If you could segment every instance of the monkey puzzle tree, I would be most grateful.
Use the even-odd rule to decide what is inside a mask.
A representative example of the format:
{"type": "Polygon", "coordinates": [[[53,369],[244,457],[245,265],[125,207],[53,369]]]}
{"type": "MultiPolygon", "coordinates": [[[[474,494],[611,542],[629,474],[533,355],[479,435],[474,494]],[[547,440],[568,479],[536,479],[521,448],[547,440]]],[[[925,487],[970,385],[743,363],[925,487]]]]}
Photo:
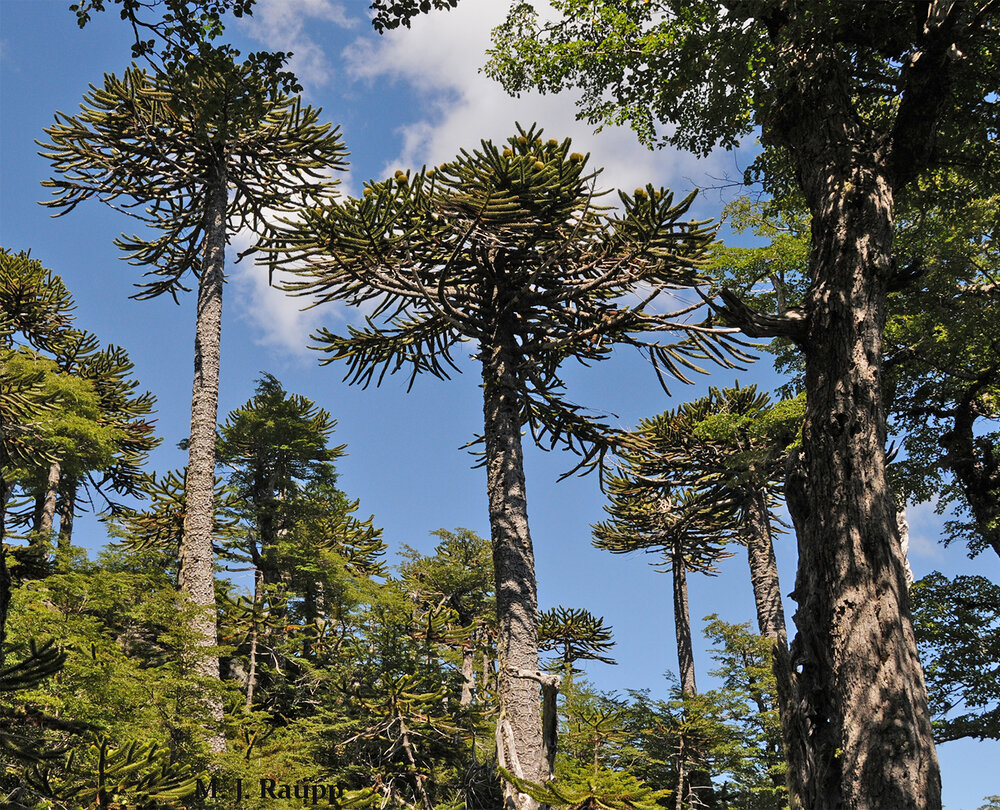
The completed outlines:
{"type": "MultiPolygon", "coordinates": [[[[0,351],[12,350],[16,340],[40,349],[50,346],[72,321],[73,299],[60,278],[24,252],[15,253],[0,247],[0,351]]],[[[11,374],[5,371],[0,391],[0,668],[4,664],[7,617],[11,594],[11,582],[5,545],[7,504],[13,490],[11,478],[14,466],[32,458],[34,449],[30,440],[50,406],[43,397],[43,388],[34,373],[11,374]]]]}
{"type": "Polygon", "coordinates": [[[708,395],[643,421],[633,435],[633,446],[627,457],[636,486],[662,487],[664,483],[697,488],[719,499],[731,502],[736,509],[737,539],[746,546],[759,630],[772,644],[774,672],[777,684],[779,710],[785,737],[786,756],[799,763],[805,755],[803,739],[793,721],[792,684],[783,606],[772,536],[771,504],[783,482],[789,447],[797,442],[802,422],[804,403],[801,397],[772,404],[767,394],[758,393],[755,386],[711,389],[708,395]]]}
{"type": "MultiPolygon", "coordinates": [[[[340,337],[323,328],[316,337],[329,362],[342,358],[349,363],[348,379],[367,384],[409,365],[411,381],[421,371],[445,378],[457,366],[453,356],[457,344],[474,340],[483,382],[485,456],[499,627],[500,714],[497,724],[499,758],[505,767],[535,782],[542,772],[537,675],[537,605],[533,555],[527,515],[520,428],[527,423],[536,441],[570,446],[591,460],[602,452],[601,426],[564,398],[558,366],[569,357],[585,361],[607,358],[614,343],[628,343],[648,351],[658,365],[679,376],[699,358],[726,359],[724,336],[707,327],[680,324],[670,315],[651,312],[647,305],[662,290],[695,286],[712,231],[701,223],[681,221],[692,198],[675,205],[670,194],[650,187],[620,196],[623,208],[617,215],[596,207],[586,156],[570,152],[570,141],[542,140],[534,126],[498,146],[490,142],[436,168],[368,184],[362,197],[307,210],[272,247],[299,277],[289,288],[318,300],[376,305],[365,327],[340,337]],[[656,342],[656,332],[678,335],[685,342],[672,348],[656,342]],[[629,291],[641,294],[638,303],[622,299],[629,291]]],[[[508,796],[519,808],[532,804],[530,798],[508,796]]]]}
{"type": "MultiPolygon", "coordinates": [[[[319,122],[319,111],[283,94],[251,62],[237,63],[232,52],[207,46],[168,72],[149,73],[132,66],[121,78],[106,74],[103,87],[91,87],[77,116],[57,115],[55,124],[46,130],[52,142],[43,146],[57,176],[45,182],[55,196],[44,203],[64,214],[92,196],[139,219],[155,233],[120,237],[116,242],[132,263],[150,268],[137,298],[150,298],[167,292],[176,299],[191,274],[198,282],[194,369],[185,524],[180,551],[180,587],[205,613],[196,623],[206,648],[216,645],[212,547],[213,495],[222,301],[226,242],[240,228],[267,231],[266,211],[287,212],[326,201],[335,191],[327,170],[343,168],[345,151],[336,130],[319,122]]],[[[203,656],[203,675],[218,678],[218,663],[212,654],[203,656]]],[[[221,704],[213,712],[221,718],[221,704]]]]}
{"type": "MultiPolygon", "coordinates": [[[[717,561],[730,555],[724,548],[737,529],[736,503],[714,490],[655,488],[637,478],[639,456],[624,455],[621,471],[607,479],[609,503],[604,507],[611,518],[594,525],[594,546],[616,553],[628,553],[639,550],[663,555],[658,566],[671,571],[676,647],[678,660],[680,695],[683,700],[697,697],[687,580],[688,570],[714,575],[717,561]]],[[[691,807],[709,806],[712,802],[712,782],[700,765],[701,752],[681,732],[679,736],[678,783],[675,792],[678,810],[684,801],[691,807]]]]}

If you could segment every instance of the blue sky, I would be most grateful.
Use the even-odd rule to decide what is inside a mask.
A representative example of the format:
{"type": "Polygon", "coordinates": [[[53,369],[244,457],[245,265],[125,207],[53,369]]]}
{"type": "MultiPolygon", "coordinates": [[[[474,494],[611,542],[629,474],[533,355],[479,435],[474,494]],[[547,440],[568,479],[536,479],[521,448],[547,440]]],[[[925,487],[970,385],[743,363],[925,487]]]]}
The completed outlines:
{"type": "MultiPolygon", "coordinates": [[[[512,100],[479,72],[491,27],[502,21],[507,0],[468,0],[453,12],[415,21],[413,29],[379,37],[369,30],[363,0],[264,0],[252,19],[228,29],[239,48],[295,51],[294,66],[309,102],[323,107],[326,119],[340,124],[352,157],[344,191],[359,191],[364,180],[444,160],[488,137],[499,141],[514,132],[514,122],[542,124],[548,137],[573,137],[575,150],[591,152],[591,166],[605,167],[601,185],[629,189],[652,182],[683,192],[720,185],[720,178],[738,178],[754,152],[718,153],[702,160],[671,151],[648,152],[626,130],[608,129],[598,134],[575,120],[572,97],[529,95],[512,100]]],[[[114,12],[98,16],[86,30],[78,30],[67,0],[4,0],[0,8],[0,245],[25,250],[62,276],[78,302],[77,325],[129,350],[141,382],[158,396],[158,430],[165,440],[151,464],[161,472],[185,463],[175,444],[186,435],[189,415],[195,299],[130,301],[140,271],[122,262],[111,240],[133,223],[95,202],[54,221],[38,203],[48,193],[39,184],[49,172],[35,145],[57,110],[73,114],[89,84],[128,65],[129,34],[114,12]]],[[[230,265],[224,305],[220,418],[252,396],[255,379],[265,370],[279,378],[288,390],[310,397],[340,420],[335,441],[347,443],[349,455],[339,463],[341,485],[384,530],[391,549],[402,543],[430,552],[435,528],[467,527],[489,537],[483,470],[476,470],[462,445],[481,429],[482,409],[476,367],[449,381],[420,378],[408,394],[402,377],[366,391],[344,385],[339,367],[319,367],[307,346],[309,332],[317,326],[344,327],[353,313],[328,307],[301,313],[298,302],[267,286],[266,273],[250,265],[230,265]]],[[[668,578],[651,570],[643,556],[613,557],[590,547],[590,524],[604,517],[597,477],[555,481],[572,464],[569,455],[526,449],[528,508],[535,547],[541,606],[586,607],[615,628],[617,667],[596,664],[589,669],[593,683],[604,689],[646,688],[663,695],[665,670],[676,670],[668,578]]],[[[667,399],[643,358],[621,351],[610,361],[589,369],[571,368],[567,376],[573,400],[612,415],[624,427],[737,378],[769,388],[777,381],[766,358],[743,372],[718,370],[695,386],[672,386],[675,399],[667,399]]],[[[948,810],[976,810],[983,795],[1000,791],[991,764],[1000,759],[1000,744],[964,740],[939,747],[948,810]]],[[[960,549],[939,546],[940,521],[927,504],[911,508],[911,562],[916,578],[930,572],[980,573],[1000,582],[1000,565],[995,556],[969,561],[960,549]]],[[[692,617],[716,613],[728,621],[752,621],[754,614],[744,553],[738,548],[717,578],[691,577],[692,617]]],[[[792,591],[795,565],[793,538],[778,539],[783,592],[792,591]]],[[[717,217],[724,201],[717,191],[703,191],[696,205],[698,217],[717,217]]],[[[94,549],[104,542],[99,524],[82,520],[78,542],[94,549]]],[[[700,686],[711,686],[703,643],[696,653],[700,686]]]]}

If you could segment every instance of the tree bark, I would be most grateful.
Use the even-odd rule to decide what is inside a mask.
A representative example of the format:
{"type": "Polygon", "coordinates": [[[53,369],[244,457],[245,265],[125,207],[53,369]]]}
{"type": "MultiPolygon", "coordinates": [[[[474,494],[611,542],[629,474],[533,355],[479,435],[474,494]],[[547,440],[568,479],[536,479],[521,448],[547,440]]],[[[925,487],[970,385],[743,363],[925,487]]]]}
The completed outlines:
{"type": "MultiPolygon", "coordinates": [[[[771,29],[783,67],[764,129],[764,139],[786,149],[811,214],[810,286],[804,304],[806,328],[804,340],[806,407],[800,468],[786,497],[798,539],[799,565],[795,588],[797,635],[791,650],[791,670],[796,676],[796,706],[808,743],[802,804],[811,810],[941,810],[940,774],[932,735],[925,687],[917,653],[892,498],[886,479],[885,426],[882,391],[882,339],[888,287],[893,275],[893,183],[912,178],[914,161],[935,129],[935,99],[928,98],[930,121],[916,119],[900,139],[915,138],[917,142],[893,144],[888,135],[875,131],[856,109],[843,53],[775,17],[771,29]]],[[[908,88],[897,115],[921,102],[925,63],[907,74],[908,88]]]]}
{"type": "Polygon", "coordinates": [[[460,701],[460,706],[464,709],[472,704],[475,685],[474,658],[475,648],[471,643],[463,646],[462,659],[462,676],[463,680],[460,701]]]}
{"type": "MultiPolygon", "coordinates": [[[[516,676],[519,670],[538,671],[537,624],[537,598],[533,551],[528,525],[521,431],[515,373],[516,350],[511,330],[498,321],[492,340],[484,340],[481,348],[484,387],[484,429],[488,493],[499,632],[498,638],[499,714],[497,726],[497,751],[501,764],[519,777],[538,783],[542,782],[546,771],[542,749],[539,685],[534,681],[516,676]]],[[[534,800],[506,785],[505,790],[505,807],[528,810],[538,806],[534,800]]]]}
{"type": "Polygon", "coordinates": [[[786,628],[779,579],[771,532],[770,512],[765,491],[760,487],[751,487],[744,499],[744,517],[745,535],[752,588],[754,595],[759,631],[762,636],[782,645],[787,645],[786,628]]]}
{"type": "Polygon", "coordinates": [[[811,286],[807,299],[808,331],[805,343],[807,407],[803,436],[802,496],[787,500],[798,537],[799,567],[795,590],[797,634],[791,660],[811,751],[804,778],[803,806],[816,810],[897,808],[901,810],[940,810],[940,777],[927,706],[926,691],[916,649],[894,509],[885,474],[885,416],[882,404],[881,334],[884,323],[887,288],[892,271],[892,193],[876,149],[856,145],[843,135],[855,124],[836,109],[841,87],[829,86],[830,102],[807,122],[814,134],[799,133],[798,142],[814,145],[795,154],[812,214],[811,286]]]}
{"type": "Polygon", "coordinates": [[[682,694],[692,696],[697,694],[693,652],[686,571],[686,565],[681,551],[677,550],[672,554],[671,565],[673,601],[680,687],[682,694]]]}
{"type": "Polygon", "coordinates": [[[32,565],[37,566],[38,576],[43,576],[50,570],[48,566],[51,552],[51,538],[56,510],[58,491],[61,474],[61,465],[57,460],[49,464],[45,488],[42,493],[36,498],[33,519],[33,534],[30,538],[29,548],[31,552],[32,565]]]}
{"type": "Polygon", "coordinates": [[[45,489],[35,529],[39,533],[47,537],[52,533],[56,510],[58,491],[61,475],[61,464],[57,461],[53,461],[49,467],[45,489]]]}
{"type": "MultiPolygon", "coordinates": [[[[189,457],[186,479],[186,509],[179,553],[180,569],[178,583],[181,590],[200,610],[191,626],[202,652],[197,656],[196,671],[203,677],[218,680],[220,676],[218,656],[209,649],[217,646],[217,622],[214,583],[214,558],[212,544],[214,529],[214,485],[223,285],[226,229],[227,187],[225,169],[220,165],[210,180],[205,216],[205,246],[198,291],[189,457]]],[[[225,750],[225,741],[221,734],[222,702],[217,696],[206,692],[205,699],[212,727],[206,729],[210,746],[216,752],[225,750]]]]}
{"type": "Polygon", "coordinates": [[[71,562],[71,552],[72,536],[77,496],[79,485],[77,481],[72,479],[68,481],[64,480],[62,486],[62,495],[59,507],[59,528],[55,558],[55,570],[59,573],[64,573],[69,570],[71,562]]]}
{"type": "Polygon", "coordinates": [[[793,704],[793,675],[790,668],[785,619],[771,529],[770,513],[765,490],[760,487],[751,487],[746,493],[744,501],[744,521],[748,560],[760,634],[772,642],[772,667],[776,680],[777,704],[782,734],[783,754],[787,763],[786,782],[791,810],[800,810],[803,787],[801,775],[805,772],[808,759],[806,748],[807,742],[800,727],[795,722],[796,713],[793,704]]]}

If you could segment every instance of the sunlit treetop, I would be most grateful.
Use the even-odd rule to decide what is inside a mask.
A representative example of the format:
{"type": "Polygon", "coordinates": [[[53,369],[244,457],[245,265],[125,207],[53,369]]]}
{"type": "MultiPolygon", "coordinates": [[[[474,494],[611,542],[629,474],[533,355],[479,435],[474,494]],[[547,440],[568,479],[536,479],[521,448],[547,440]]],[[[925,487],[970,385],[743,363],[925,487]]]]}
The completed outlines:
{"type": "Polygon", "coordinates": [[[615,343],[630,344],[647,354],[660,374],[685,381],[707,361],[725,364],[744,357],[728,331],[696,321],[700,303],[690,289],[704,282],[703,269],[715,231],[708,223],[685,219],[694,195],[677,202],[669,191],[649,186],[618,195],[619,208],[597,205],[596,172],[588,169],[588,156],[571,151],[570,140],[547,139],[533,126],[496,145],[489,141],[443,165],[413,173],[398,171],[386,181],[367,183],[362,196],[307,209],[266,250],[296,277],[286,287],[319,303],[341,301],[370,311],[364,328],[349,327],[346,338],[322,329],[315,337],[328,362],[343,359],[349,363],[348,379],[365,385],[408,367],[411,380],[422,371],[444,378],[458,367],[453,353],[458,343],[477,342],[479,359],[485,362],[497,346],[515,353],[523,422],[530,426],[536,439],[554,444],[573,432],[594,437],[592,423],[561,396],[560,364],[569,357],[584,363],[608,358],[615,343]],[[672,299],[672,313],[660,307],[672,299]]]}
{"type": "Polygon", "coordinates": [[[335,127],[319,122],[319,110],[265,86],[256,70],[227,59],[204,62],[195,57],[174,72],[151,74],[133,65],[121,78],[107,74],[101,87],[92,85],[75,117],[58,113],[54,124],[45,130],[52,143],[40,143],[55,175],[42,184],[53,189],[53,197],[43,203],[63,215],[88,198],[96,198],[161,233],[158,237],[142,234],[122,235],[116,242],[131,263],[149,268],[139,299],[186,290],[184,278],[188,271],[200,276],[205,229],[204,213],[213,180],[221,175],[229,187],[227,216],[229,232],[245,227],[260,233],[270,228],[268,214],[289,213],[304,205],[315,205],[334,194],[336,184],[329,172],[345,167],[346,150],[335,127]]]}

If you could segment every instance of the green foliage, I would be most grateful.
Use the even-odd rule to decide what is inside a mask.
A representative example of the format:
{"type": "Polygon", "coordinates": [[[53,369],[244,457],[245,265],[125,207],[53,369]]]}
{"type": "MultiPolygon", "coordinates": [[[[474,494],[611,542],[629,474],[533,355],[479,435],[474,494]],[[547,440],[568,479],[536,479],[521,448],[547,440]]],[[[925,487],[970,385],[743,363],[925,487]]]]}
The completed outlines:
{"type": "Polygon", "coordinates": [[[941,742],[967,737],[1000,740],[1000,587],[981,576],[959,576],[951,581],[937,571],[914,583],[911,589],[915,631],[927,682],[936,741],[941,742]]]}
{"type": "Polygon", "coordinates": [[[189,769],[171,762],[168,755],[152,744],[144,745],[134,741],[118,748],[103,737],[99,737],[86,750],[70,752],[57,769],[51,766],[35,766],[26,775],[26,786],[41,797],[82,807],[106,808],[133,806],[138,810],[158,810],[164,807],[177,807],[179,801],[194,792],[195,780],[189,769]]]}
{"type": "Polygon", "coordinates": [[[719,772],[726,775],[719,789],[721,802],[731,802],[730,806],[755,810],[784,810],[788,803],[785,775],[786,764],[782,752],[780,721],[777,708],[777,690],[772,665],[773,642],[751,631],[748,625],[728,624],[714,615],[707,617],[705,636],[713,642],[711,654],[718,666],[709,673],[721,680],[721,686],[704,694],[702,698],[712,706],[712,712],[724,722],[725,728],[719,728],[711,746],[711,756],[719,772]]]}
{"type": "Polygon", "coordinates": [[[539,649],[559,653],[552,666],[558,670],[573,671],[573,663],[578,660],[595,660],[614,665],[614,660],[602,654],[610,650],[614,645],[612,638],[612,628],[605,626],[603,617],[596,617],[585,609],[557,607],[539,613],[538,636],[539,649]]]}
{"type": "MultiPolygon", "coordinates": [[[[922,502],[936,497],[938,512],[953,511],[945,543],[962,539],[974,555],[989,545],[1000,545],[997,508],[1000,477],[997,422],[1000,417],[1000,363],[996,283],[989,269],[998,261],[996,241],[992,236],[998,214],[996,171],[988,166],[974,177],[956,170],[930,172],[900,199],[896,235],[897,264],[908,269],[896,290],[890,294],[884,335],[887,400],[890,430],[898,439],[901,451],[889,471],[895,489],[906,498],[922,502]]],[[[783,211],[776,205],[760,206],[743,199],[730,206],[735,230],[751,229],[771,243],[758,248],[725,248],[716,255],[716,271],[760,311],[777,314],[802,305],[808,284],[808,223],[800,210],[783,211]]],[[[784,393],[801,388],[802,357],[787,339],[775,339],[770,345],[779,369],[796,374],[784,393]]]]}
{"type": "Polygon", "coordinates": [[[110,466],[116,450],[123,438],[122,432],[104,420],[98,395],[92,382],[81,377],[61,372],[55,362],[29,349],[11,351],[0,350],[0,362],[5,379],[11,380],[15,388],[33,390],[50,407],[40,410],[34,420],[12,425],[9,429],[19,434],[18,451],[22,459],[18,469],[8,471],[8,478],[36,488],[43,485],[50,461],[57,460],[66,464],[72,474],[80,475],[89,470],[99,470],[110,466]]]}
{"type": "Polygon", "coordinates": [[[375,12],[372,21],[374,28],[380,33],[403,26],[409,28],[414,17],[432,10],[448,10],[457,6],[460,0],[373,0],[369,8],[375,12]]]}
{"type": "Polygon", "coordinates": [[[613,343],[624,342],[645,351],[659,370],[684,380],[704,359],[723,363],[740,353],[723,332],[678,321],[677,314],[657,314],[648,305],[660,291],[694,287],[703,280],[701,270],[713,232],[704,223],[683,221],[693,198],[675,204],[670,192],[650,187],[619,195],[623,210],[615,214],[595,204],[594,173],[587,169],[587,156],[570,152],[570,141],[545,140],[534,126],[497,145],[490,142],[437,167],[369,183],[361,197],[306,210],[268,249],[298,279],[287,286],[296,294],[313,294],[320,303],[342,300],[351,305],[376,304],[363,329],[349,326],[346,338],[324,329],[314,336],[327,361],[346,360],[348,380],[365,385],[408,367],[411,381],[423,371],[445,379],[457,368],[453,354],[458,343],[477,341],[484,363],[506,341],[515,343],[517,358],[516,391],[521,422],[528,425],[535,440],[550,447],[562,442],[576,449],[604,443],[599,426],[577,406],[564,401],[558,367],[571,356],[586,364],[609,356],[613,343]],[[622,298],[642,284],[651,289],[640,304],[626,306],[622,298]],[[674,346],[654,340],[662,333],[681,338],[674,346]]]}
{"type": "Polygon", "coordinates": [[[664,806],[658,800],[668,798],[670,790],[654,790],[626,773],[604,769],[597,769],[585,774],[570,771],[567,775],[565,784],[559,779],[540,785],[527,782],[503,771],[504,777],[514,783],[520,791],[549,806],[574,810],[659,810],[664,806]]]}
{"type": "MultiPolygon", "coordinates": [[[[156,0],[152,2],[136,2],[132,0],[110,0],[113,4],[121,6],[120,17],[131,26],[134,36],[131,55],[135,59],[144,59],[169,71],[189,63],[195,55],[208,66],[239,58],[240,52],[228,44],[212,44],[223,34],[225,15],[229,12],[237,19],[251,15],[256,0],[156,0]]],[[[270,92],[280,91],[294,93],[302,91],[293,74],[282,69],[290,54],[282,53],[255,52],[248,55],[245,65],[264,79],[270,92]]],[[[93,14],[105,11],[109,0],[78,0],[70,5],[70,11],[75,13],[79,27],[84,28],[91,20],[93,14]]]]}

